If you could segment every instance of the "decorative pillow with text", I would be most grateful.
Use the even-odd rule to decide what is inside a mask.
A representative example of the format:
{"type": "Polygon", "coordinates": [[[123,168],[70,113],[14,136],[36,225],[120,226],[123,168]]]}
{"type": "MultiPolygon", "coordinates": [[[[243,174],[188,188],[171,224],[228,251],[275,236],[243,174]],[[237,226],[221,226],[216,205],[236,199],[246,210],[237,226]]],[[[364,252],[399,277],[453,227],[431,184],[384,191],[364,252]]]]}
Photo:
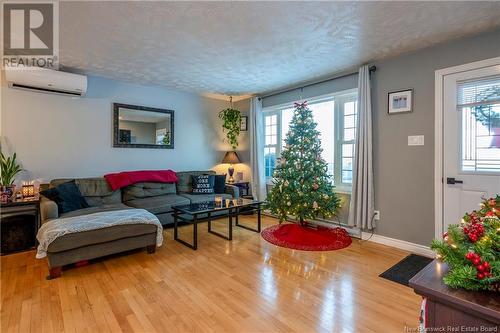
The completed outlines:
{"type": "Polygon", "coordinates": [[[195,194],[213,194],[214,192],[215,175],[201,175],[199,176],[192,176],[192,193],[195,194]]]}

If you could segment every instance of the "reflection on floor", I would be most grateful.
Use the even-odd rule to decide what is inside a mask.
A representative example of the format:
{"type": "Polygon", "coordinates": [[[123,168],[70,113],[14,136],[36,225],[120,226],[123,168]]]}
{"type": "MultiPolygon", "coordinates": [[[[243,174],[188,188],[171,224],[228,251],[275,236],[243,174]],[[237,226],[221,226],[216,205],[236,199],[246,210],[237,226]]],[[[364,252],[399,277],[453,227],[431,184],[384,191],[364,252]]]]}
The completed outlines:
{"type": "MultiPolygon", "coordinates": [[[[411,289],[378,277],[379,274],[406,256],[406,252],[368,242],[364,243],[354,240],[350,247],[342,250],[326,252],[306,252],[279,248],[263,240],[259,234],[239,228],[234,228],[233,241],[227,241],[207,233],[204,225],[199,228],[198,250],[194,251],[174,241],[171,228],[166,230],[164,245],[152,256],[140,251],[100,260],[88,266],[64,270],[62,278],[46,281],[47,268],[45,260],[35,260],[33,251],[1,257],[1,332],[55,331],[168,332],[174,331],[283,332],[402,332],[417,327],[420,299],[411,289]]],[[[253,224],[255,216],[243,216],[240,222],[253,224]]],[[[182,227],[181,237],[188,239],[191,227],[182,227]]],[[[278,223],[274,219],[265,217],[264,226],[278,223]]],[[[224,232],[224,222],[214,222],[214,227],[224,232]]]]}

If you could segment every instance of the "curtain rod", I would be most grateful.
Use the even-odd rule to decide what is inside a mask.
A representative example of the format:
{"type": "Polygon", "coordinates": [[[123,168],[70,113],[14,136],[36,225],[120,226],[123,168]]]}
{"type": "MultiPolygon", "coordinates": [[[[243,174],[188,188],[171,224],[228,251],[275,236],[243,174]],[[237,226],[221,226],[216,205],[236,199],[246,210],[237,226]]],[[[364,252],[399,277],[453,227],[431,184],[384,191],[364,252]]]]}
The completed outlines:
{"type": "MultiPolygon", "coordinates": [[[[318,81],[313,82],[300,86],[298,86],[279,91],[275,92],[259,97],[259,100],[280,94],[307,87],[327,82],[344,77],[345,77],[353,75],[360,73],[358,71],[355,71],[351,72],[339,75],[318,81]]],[[[369,67],[369,72],[375,72],[377,68],[375,65],[373,65],[369,67]]]]}

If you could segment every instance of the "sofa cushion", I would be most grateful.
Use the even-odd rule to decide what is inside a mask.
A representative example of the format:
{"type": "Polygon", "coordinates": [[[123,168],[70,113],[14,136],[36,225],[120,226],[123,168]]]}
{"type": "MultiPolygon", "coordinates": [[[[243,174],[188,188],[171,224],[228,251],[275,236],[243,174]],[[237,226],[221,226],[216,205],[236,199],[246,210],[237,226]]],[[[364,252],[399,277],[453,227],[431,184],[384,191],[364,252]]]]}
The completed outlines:
{"type": "Polygon", "coordinates": [[[191,193],[192,189],[192,176],[205,175],[215,175],[215,172],[210,170],[206,170],[208,171],[191,171],[177,172],[178,181],[177,184],[177,192],[180,193],[191,193]]]}
{"type": "MultiPolygon", "coordinates": [[[[119,190],[115,191],[111,190],[110,186],[104,178],[81,178],[77,179],[74,179],[76,184],[85,198],[89,206],[98,206],[112,204],[118,204],[122,202],[121,195],[121,191],[119,190]]],[[[50,182],[50,186],[53,187],[65,182],[71,181],[73,179],[55,179],[50,182]]]]}
{"type": "Polygon", "coordinates": [[[171,207],[177,205],[182,205],[190,203],[188,199],[182,196],[172,194],[167,195],[135,199],[125,202],[126,205],[136,208],[141,208],[145,209],[154,214],[159,214],[173,211],[172,210],[171,207]]]}
{"type": "Polygon", "coordinates": [[[58,217],[62,218],[67,217],[71,217],[85,215],[101,212],[107,211],[111,211],[127,209],[132,209],[132,208],[121,203],[117,204],[114,204],[98,206],[91,207],[77,210],[68,213],[62,214],[58,217]]]}
{"type": "Polygon", "coordinates": [[[152,197],[161,195],[172,194],[176,194],[176,188],[175,183],[159,183],[144,182],[140,183],[137,183],[126,187],[122,189],[123,193],[123,200],[124,202],[135,199],[142,198],[152,197]]]}
{"type": "Polygon", "coordinates": [[[215,175],[214,187],[214,191],[216,194],[220,194],[225,193],[225,189],[226,175],[215,175]]]}
{"type": "Polygon", "coordinates": [[[61,214],[66,213],[84,208],[88,208],[89,206],[79,189],[74,180],[62,183],[56,186],[40,192],[44,196],[53,201],[56,202],[58,209],[58,213],[61,214]]]}
{"type": "Polygon", "coordinates": [[[59,237],[48,246],[48,252],[60,252],[72,249],[74,249],[90,245],[104,243],[127,238],[148,234],[156,234],[157,230],[157,225],[141,224],[130,224],[128,225],[116,225],[105,228],[75,233],[67,234],[59,237]]]}
{"type": "Polygon", "coordinates": [[[208,201],[214,201],[216,196],[220,196],[223,200],[228,199],[232,199],[233,197],[229,194],[225,193],[221,194],[193,194],[183,193],[179,195],[188,199],[189,199],[190,203],[198,203],[208,201]]]}

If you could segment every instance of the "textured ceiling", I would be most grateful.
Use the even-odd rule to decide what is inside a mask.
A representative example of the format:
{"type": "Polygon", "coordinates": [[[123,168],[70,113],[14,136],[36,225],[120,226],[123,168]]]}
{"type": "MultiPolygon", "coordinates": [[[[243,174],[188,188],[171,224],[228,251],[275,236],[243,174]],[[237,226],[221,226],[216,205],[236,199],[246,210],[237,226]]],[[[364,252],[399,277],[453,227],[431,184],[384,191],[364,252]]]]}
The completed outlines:
{"type": "Polygon", "coordinates": [[[62,67],[75,71],[145,84],[157,84],[172,88],[200,93],[230,94],[235,95],[267,92],[330,75],[372,61],[429,46],[443,41],[500,27],[500,2],[60,2],[60,57],[62,67]]]}

